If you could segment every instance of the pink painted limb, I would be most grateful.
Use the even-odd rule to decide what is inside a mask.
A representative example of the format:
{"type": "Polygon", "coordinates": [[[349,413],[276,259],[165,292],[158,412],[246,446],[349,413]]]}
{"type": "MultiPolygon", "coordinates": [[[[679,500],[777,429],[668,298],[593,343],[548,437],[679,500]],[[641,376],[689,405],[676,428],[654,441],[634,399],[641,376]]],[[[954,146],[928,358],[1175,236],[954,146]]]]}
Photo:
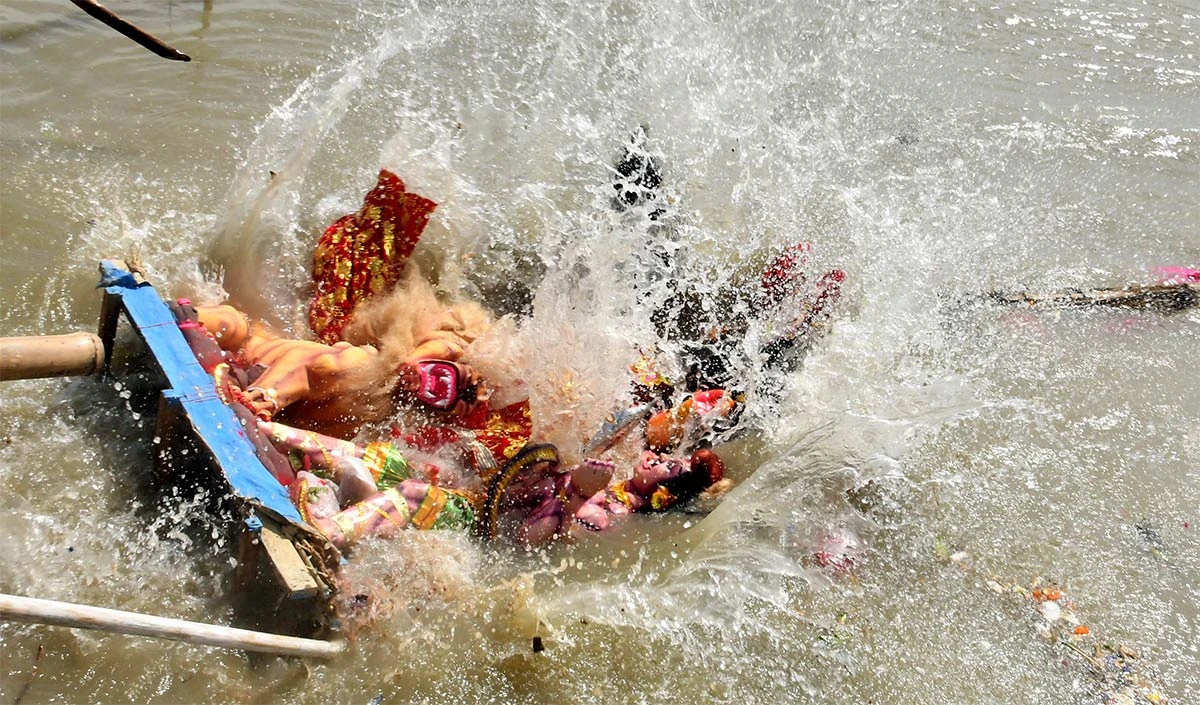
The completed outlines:
{"type": "Polygon", "coordinates": [[[553,496],[546,499],[528,515],[521,524],[518,535],[519,540],[528,545],[534,546],[543,544],[559,536],[569,525],[569,520],[559,499],[553,496]]]}
{"type": "Polygon", "coordinates": [[[643,451],[642,457],[629,484],[631,488],[640,494],[648,496],[664,482],[673,478],[684,472],[687,468],[683,461],[666,455],[662,455],[649,451],[643,451]]]}
{"type": "Polygon", "coordinates": [[[823,274],[817,283],[817,293],[809,313],[804,322],[804,326],[811,327],[817,320],[827,317],[831,313],[828,309],[840,299],[842,288],[846,275],[844,271],[839,269],[833,269],[823,274]]]}
{"type": "Polygon", "coordinates": [[[366,450],[348,441],[321,434],[297,429],[278,422],[258,420],[259,430],[269,437],[278,450],[285,453],[298,452],[307,458],[308,466],[330,470],[334,470],[333,462],[335,457],[362,458],[366,450]]]}
{"type": "Polygon", "coordinates": [[[395,486],[398,493],[405,498],[409,512],[412,513],[416,512],[430,490],[430,484],[421,480],[409,479],[402,482],[395,486]]]}
{"type": "Polygon", "coordinates": [[[770,301],[777,303],[798,290],[805,282],[804,270],[811,260],[812,246],[806,242],[799,242],[786,248],[774,258],[762,274],[760,282],[761,289],[770,301]]]}
{"type": "Polygon", "coordinates": [[[602,491],[597,493],[575,511],[575,520],[591,531],[602,531],[608,529],[610,516],[605,507],[606,492],[602,491]]]}
{"type": "Polygon", "coordinates": [[[530,477],[512,482],[504,494],[501,505],[502,509],[506,510],[536,507],[549,497],[555,495],[557,478],[540,474],[535,474],[530,477]]]}
{"type": "Polygon", "coordinates": [[[400,486],[396,486],[353,505],[328,518],[315,520],[316,527],[328,537],[333,544],[340,549],[346,549],[362,538],[370,536],[387,538],[409,525],[412,511],[409,500],[402,492],[400,486]]]}
{"type": "Polygon", "coordinates": [[[570,470],[571,484],[572,493],[585,499],[589,498],[605,489],[611,481],[616,466],[610,462],[590,459],[570,470]]]}
{"type": "Polygon", "coordinates": [[[628,506],[618,501],[610,500],[606,497],[606,509],[609,515],[613,517],[625,516],[635,512],[642,511],[645,507],[649,506],[649,501],[640,495],[631,492],[627,495],[632,506],[628,506]]]}
{"type": "Polygon", "coordinates": [[[338,493],[340,505],[345,506],[366,500],[379,491],[374,479],[370,472],[359,459],[339,457],[334,460],[337,466],[335,474],[338,485],[338,493]]]}
{"type": "Polygon", "coordinates": [[[328,519],[339,511],[339,507],[336,484],[305,471],[301,471],[289,487],[290,498],[306,517],[312,520],[328,519]]]}
{"type": "Polygon", "coordinates": [[[559,523],[556,533],[562,535],[568,532],[573,522],[577,521],[590,530],[599,531],[608,527],[608,514],[605,509],[606,492],[616,466],[611,462],[594,459],[587,459],[581,464],[571,468],[566,477],[558,480],[555,486],[554,500],[560,504],[565,503],[560,512],[559,523]]]}

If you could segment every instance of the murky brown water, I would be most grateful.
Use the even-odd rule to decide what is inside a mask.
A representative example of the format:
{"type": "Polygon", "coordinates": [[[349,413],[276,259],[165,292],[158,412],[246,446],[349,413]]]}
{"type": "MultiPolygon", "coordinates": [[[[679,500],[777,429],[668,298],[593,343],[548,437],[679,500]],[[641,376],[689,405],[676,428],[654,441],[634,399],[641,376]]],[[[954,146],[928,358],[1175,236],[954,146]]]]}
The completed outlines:
{"type": "MultiPolygon", "coordinates": [[[[1200,264],[1199,13],[1184,3],[815,3],[375,3],[160,3],[110,6],[193,56],[189,65],[159,60],[64,3],[20,0],[0,7],[0,238],[0,334],[91,330],[97,314],[96,259],[137,251],[166,293],[209,291],[216,271],[240,303],[289,324],[303,298],[304,270],[316,232],[356,204],[382,164],[442,203],[428,239],[482,291],[511,276],[543,289],[531,326],[546,334],[546,360],[594,371],[628,340],[650,335],[620,277],[648,235],[607,211],[608,167],[631,128],[645,123],[664,161],[688,278],[717,282],[800,237],[851,275],[846,307],[760,432],[726,450],[740,486],[714,515],[633,518],[612,534],[532,554],[440,535],[412,535],[362,552],[352,569],[388,608],[335,663],[304,665],[166,642],[24,625],[0,625],[0,703],[365,702],[659,702],[1092,703],[1104,688],[1067,649],[1044,642],[1023,599],[992,593],[985,575],[1029,586],[1039,576],[1060,582],[1094,636],[1138,649],[1137,669],[1176,704],[1200,701],[1200,474],[1200,313],[1171,316],[1082,312],[1028,316],[977,304],[974,293],[995,288],[1045,290],[1149,280],[1148,266],[1200,264]],[[870,549],[854,579],[833,578],[808,561],[816,539],[838,528],[854,529],[870,549]],[[937,555],[961,550],[976,571],[964,572],[937,555]],[[590,272],[574,282],[566,273],[583,261],[590,272]],[[547,651],[531,653],[534,632],[546,637],[547,651]]],[[[6,382],[0,390],[0,591],[228,623],[231,552],[195,503],[149,492],[146,425],[111,381],[6,382]]]]}

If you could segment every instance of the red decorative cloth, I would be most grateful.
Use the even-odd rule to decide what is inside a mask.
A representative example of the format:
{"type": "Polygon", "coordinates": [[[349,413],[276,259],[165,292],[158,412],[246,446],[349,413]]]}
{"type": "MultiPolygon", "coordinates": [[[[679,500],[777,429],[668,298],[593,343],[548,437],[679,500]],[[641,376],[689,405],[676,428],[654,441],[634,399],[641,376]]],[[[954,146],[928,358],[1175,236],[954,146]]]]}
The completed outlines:
{"type": "Polygon", "coordinates": [[[529,402],[524,400],[498,409],[491,409],[487,402],[478,403],[470,415],[456,420],[455,426],[429,426],[414,432],[406,433],[394,428],[391,435],[408,446],[427,452],[434,452],[440,448],[461,441],[460,429],[467,431],[492,454],[497,464],[502,465],[512,458],[529,440],[532,430],[532,423],[529,402]]]}
{"type": "Polygon", "coordinates": [[[489,450],[501,466],[510,459],[529,441],[532,429],[532,422],[529,403],[526,399],[495,410],[488,409],[484,413],[463,419],[463,425],[473,430],[477,440],[489,450]]]}
{"type": "Polygon", "coordinates": [[[407,191],[404,182],[392,172],[381,169],[376,186],[365,196],[363,207],[356,213],[344,216],[331,225],[319,239],[313,258],[314,295],[309,308],[309,326],[320,341],[330,345],[340,341],[342,331],[359,305],[373,296],[388,291],[398,281],[437,203],[407,191]]]}

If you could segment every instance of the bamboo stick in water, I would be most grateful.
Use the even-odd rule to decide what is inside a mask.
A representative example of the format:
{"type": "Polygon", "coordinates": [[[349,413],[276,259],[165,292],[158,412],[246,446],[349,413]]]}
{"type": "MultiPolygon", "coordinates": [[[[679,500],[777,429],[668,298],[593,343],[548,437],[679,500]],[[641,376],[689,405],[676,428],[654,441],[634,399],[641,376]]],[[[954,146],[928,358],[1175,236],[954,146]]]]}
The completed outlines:
{"type": "Polygon", "coordinates": [[[0,593],[0,621],[35,623],[106,631],[168,639],[212,646],[281,655],[320,658],[331,658],[344,651],[344,643],[300,638],[195,622],[85,605],[10,595],[0,593]]]}
{"type": "Polygon", "coordinates": [[[93,334],[81,332],[63,335],[0,338],[0,381],[61,376],[86,375],[94,374],[103,368],[105,359],[104,347],[99,337],[93,334]]]}
{"type": "Polygon", "coordinates": [[[1133,285],[1122,289],[1071,290],[1042,294],[1019,293],[1013,294],[991,292],[988,297],[1002,303],[1044,308],[1059,308],[1096,306],[1154,310],[1166,312],[1178,311],[1193,307],[1200,303],[1200,284],[1181,283],[1144,286],[1133,285]]]}
{"type": "Polygon", "coordinates": [[[70,0],[91,16],[159,56],[167,59],[186,62],[191,61],[190,56],[176,49],[137,26],[129,22],[94,0],[70,0]]]}

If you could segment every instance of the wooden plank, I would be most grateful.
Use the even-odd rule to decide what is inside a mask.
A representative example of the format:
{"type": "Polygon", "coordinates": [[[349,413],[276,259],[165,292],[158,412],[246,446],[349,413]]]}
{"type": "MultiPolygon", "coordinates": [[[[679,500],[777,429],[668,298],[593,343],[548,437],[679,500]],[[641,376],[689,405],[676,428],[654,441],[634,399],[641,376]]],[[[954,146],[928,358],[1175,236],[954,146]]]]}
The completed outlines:
{"type": "MultiPolygon", "coordinates": [[[[214,387],[211,397],[200,391],[201,396],[177,396],[185,413],[201,444],[212,456],[232,492],[239,497],[252,500],[260,507],[268,511],[279,521],[303,525],[303,520],[284,488],[259,460],[236,415],[216,396],[214,387]]],[[[163,395],[178,395],[174,390],[163,395]]]]}
{"type": "Polygon", "coordinates": [[[156,464],[160,472],[170,471],[182,458],[171,454],[182,444],[195,443],[199,453],[189,454],[190,459],[204,458],[214,468],[249,517],[239,540],[237,582],[245,589],[258,573],[257,564],[265,557],[270,572],[287,600],[295,601],[326,597],[329,590],[319,573],[323,558],[315,555],[311,566],[288,537],[300,531],[316,545],[324,539],[304,522],[285,489],[260,461],[237,416],[218,396],[212,378],[201,366],[183,336],[171,312],[151,285],[111,260],[101,264],[102,283],[108,296],[120,302],[119,308],[145,342],[166,379],[168,388],[163,391],[159,406],[158,433],[161,443],[156,464]]]}
{"type": "Polygon", "coordinates": [[[259,536],[264,554],[271,565],[287,599],[298,600],[317,597],[322,590],[294,545],[280,530],[279,525],[264,518],[259,536]]]}
{"type": "Polygon", "coordinates": [[[101,263],[101,283],[107,294],[119,297],[122,310],[139,335],[143,338],[168,381],[169,388],[163,395],[180,403],[201,444],[209,451],[232,492],[241,498],[250,500],[270,513],[277,520],[303,526],[303,520],[284,489],[260,461],[234,413],[218,398],[212,378],[201,366],[180,331],[173,315],[152,286],[114,261],[107,260],[101,263]]]}
{"type": "Polygon", "coordinates": [[[176,454],[185,440],[180,437],[179,430],[182,423],[182,406],[176,398],[165,393],[160,395],[156,417],[156,444],[153,450],[153,466],[157,478],[166,478],[174,474],[176,454]]]}
{"type": "Polygon", "coordinates": [[[239,534],[236,574],[236,586],[239,591],[244,591],[250,588],[254,583],[258,572],[259,562],[259,557],[262,552],[261,547],[261,522],[254,518],[245,520],[242,530],[239,534]]]}
{"type": "Polygon", "coordinates": [[[110,370],[116,334],[121,308],[121,297],[117,295],[105,292],[102,299],[98,330],[98,334],[102,342],[104,350],[104,364],[103,373],[107,375],[110,370]]]}

